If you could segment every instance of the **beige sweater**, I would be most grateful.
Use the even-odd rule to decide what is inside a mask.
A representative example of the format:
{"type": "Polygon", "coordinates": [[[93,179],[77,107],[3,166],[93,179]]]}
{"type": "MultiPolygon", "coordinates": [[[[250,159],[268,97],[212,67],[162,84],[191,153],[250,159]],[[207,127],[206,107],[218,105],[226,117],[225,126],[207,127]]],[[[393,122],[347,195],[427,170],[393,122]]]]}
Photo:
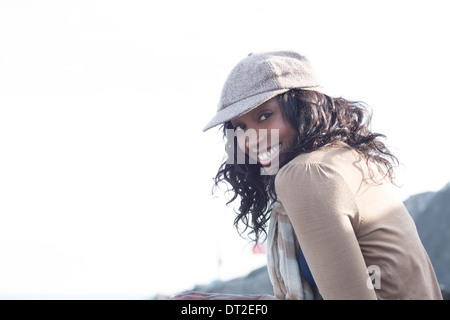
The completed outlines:
{"type": "Polygon", "coordinates": [[[277,173],[275,184],[278,199],[282,204],[293,226],[296,235],[318,288],[324,299],[442,299],[441,293],[433,268],[420,240],[413,221],[400,200],[393,196],[392,184],[382,179],[375,165],[366,166],[366,161],[361,155],[344,144],[340,144],[320,149],[314,152],[300,155],[286,165],[277,173]],[[368,273],[372,281],[368,281],[368,273]]]}

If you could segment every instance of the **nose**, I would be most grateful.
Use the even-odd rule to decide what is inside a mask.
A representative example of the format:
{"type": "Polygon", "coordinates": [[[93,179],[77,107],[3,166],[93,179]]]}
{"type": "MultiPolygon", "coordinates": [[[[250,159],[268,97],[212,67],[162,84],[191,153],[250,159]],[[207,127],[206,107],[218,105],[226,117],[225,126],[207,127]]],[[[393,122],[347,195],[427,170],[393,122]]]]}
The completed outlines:
{"type": "Polygon", "coordinates": [[[253,130],[252,131],[248,130],[251,132],[246,133],[245,145],[248,152],[256,154],[257,153],[259,148],[264,147],[266,146],[267,138],[267,130],[257,130],[259,131],[253,130]]]}

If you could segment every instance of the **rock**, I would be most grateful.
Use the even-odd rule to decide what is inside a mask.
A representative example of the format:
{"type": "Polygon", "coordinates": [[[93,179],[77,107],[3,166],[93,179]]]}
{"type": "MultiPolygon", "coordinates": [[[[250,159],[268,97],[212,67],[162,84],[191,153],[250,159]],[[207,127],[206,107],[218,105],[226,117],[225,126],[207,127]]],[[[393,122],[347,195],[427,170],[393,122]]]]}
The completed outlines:
{"type": "Polygon", "coordinates": [[[196,286],[192,291],[197,291],[209,293],[241,294],[266,294],[273,295],[273,289],[271,284],[266,266],[263,266],[249,273],[248,275],[227,281],[215,282],[207,286],[196,286]]]}
{"type": "Polygon", "coordinates": [[[424,203],[425,207],[421,211],[416,217],[415,221],[419,235],[426,250],[429,256],[439,282],[442,288],[450,288],[450,274],[448,271],[450,264],[450,184],[449,184],[441,190],[432,194],[428,200],[424,203]]]}

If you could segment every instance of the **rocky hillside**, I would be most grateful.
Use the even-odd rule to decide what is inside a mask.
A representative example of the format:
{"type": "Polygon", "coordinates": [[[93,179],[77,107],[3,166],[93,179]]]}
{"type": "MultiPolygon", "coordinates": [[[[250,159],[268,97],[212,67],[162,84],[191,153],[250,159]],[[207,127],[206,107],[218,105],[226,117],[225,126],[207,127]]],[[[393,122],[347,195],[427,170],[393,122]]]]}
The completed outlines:
{"type": "Polygon", "coordinates": [[[446,292],[450,291],[450,273],[448,272],[450,267],[450,183],[441,190],[437,192],[429,192],[415,195],[406,200],[405,204],[415,221],[419,235],[434,267],[437,277],[442,289],[446,292]]]}
{"type": "Polygon", "coordinates": [[[273,295],[273,290],[272,285],[270,281],[266,265],[253,271],[248,274],[248,275],[227,281],[216,282],[206,286],[196,286],[193,291],[207,292],[212,293],[237,294],[264,294],[273,295]]]}

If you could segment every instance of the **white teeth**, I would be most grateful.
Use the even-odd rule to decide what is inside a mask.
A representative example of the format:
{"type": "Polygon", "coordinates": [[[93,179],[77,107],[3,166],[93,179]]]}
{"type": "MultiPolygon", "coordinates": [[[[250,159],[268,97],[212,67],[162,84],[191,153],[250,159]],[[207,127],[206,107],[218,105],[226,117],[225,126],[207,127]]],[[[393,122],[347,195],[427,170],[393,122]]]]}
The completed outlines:
{"type": "Polygon", "coordinates": [[[260,161],[264,161],[268,159],[279,150],[279,145],[275,145],[277,146],[273,146],[270,151],[263,153],[259,154],[258,157],[260,161]]]}

